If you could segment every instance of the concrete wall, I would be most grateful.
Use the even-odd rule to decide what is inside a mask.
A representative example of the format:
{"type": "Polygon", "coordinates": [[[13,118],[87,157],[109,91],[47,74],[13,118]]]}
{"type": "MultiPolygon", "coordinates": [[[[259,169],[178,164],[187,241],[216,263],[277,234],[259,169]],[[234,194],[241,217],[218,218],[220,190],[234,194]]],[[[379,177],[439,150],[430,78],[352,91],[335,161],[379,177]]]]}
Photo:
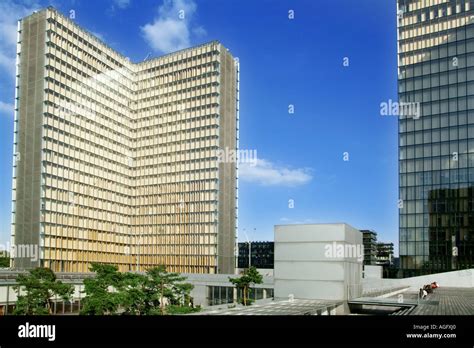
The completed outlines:
{"type": "Polygon", "coordinates": [[[378,279],[382,279],[383,277],[383,268],[382,266],[378,266],[366,265],[363,268],[364,272],[363,273],[363,278],[378,279]]]}
{"type": "Polygon", "coordinates": [[[274,284],[275,298],[287,298],[291,294],[300,299],[344,300],[361,295],[361,283],[363,254],[362,235],[360,231],[346,224],[279,225],[275,226],[275,253],[274,284]],[[343,253],[338,253],[337,250],[343,250],[343,253]]]}
{"type": "MultiPolygon", "coordinates": [[[[236,163],[221,162],[219,165],[219,198],[218,235],[218,273],[229,274],[233,274],[235,270],[235,244],[237,209],[236,195],[237,193],[237,180],[236,163]]],[[[220,108],[219,131],[219,147],[223,150],[237,150],[237,99],[237,69],[234,59],[228,51],[220,44],[220,108]]]]}
{"type": "Polygon", "coordinates": [[[13,244],[17,247],[13,266],[18,269],[30,268],[39,266],[39,258],[33,258],[27,253],[19,253],[19,246],[28,246],[39,249],[41,196],[42,148],[42,134],[44,98],[45,30],[46,23],[45,12],[40,12],[21,21],[21,49],[19,61],[19,69],[20,75],[17,81],[19,98],[17,102],[18,110],[15,121],[17,128],[15,150],[15,176],[13,180],[13,199],[15,204],[12,237],[13,244]]]}

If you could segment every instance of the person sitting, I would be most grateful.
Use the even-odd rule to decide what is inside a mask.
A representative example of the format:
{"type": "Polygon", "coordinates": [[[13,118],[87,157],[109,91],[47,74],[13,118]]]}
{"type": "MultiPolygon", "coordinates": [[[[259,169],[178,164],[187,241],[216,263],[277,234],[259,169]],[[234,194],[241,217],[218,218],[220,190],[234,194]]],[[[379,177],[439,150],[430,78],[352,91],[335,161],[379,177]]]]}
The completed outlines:
{"type": "Polygon", "coordinates": [[[428,293],[432,293],[433,292],[431,284],[428,284],[424,286],[423,289],[424,290],[428,293]]]}
{"type": "Polygon", "coordinates": [[[419,298],[424,299],[427,297],[427,291],[422,288],[420,288],[419,291],[419,298]]]}

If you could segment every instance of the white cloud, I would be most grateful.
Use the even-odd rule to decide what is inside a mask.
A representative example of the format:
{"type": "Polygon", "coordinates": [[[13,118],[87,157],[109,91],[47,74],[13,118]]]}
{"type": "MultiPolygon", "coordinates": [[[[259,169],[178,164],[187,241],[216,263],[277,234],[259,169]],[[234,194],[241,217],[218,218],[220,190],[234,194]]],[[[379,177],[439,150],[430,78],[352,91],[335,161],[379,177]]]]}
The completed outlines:
{"type": "Polygon", "coordinates": [[[118,8],[123,9],[127,8],[130,4],[130,0],[113,0],[114,3],[118,8]]]}
{"type": "Polygon", "coordinates": [[[0,101],[0,116],[9,116],[13,117],[14,113],[14,105],[0,101]]]}
{"type": "Polygon", "coordinates": [[[200,38],[201,37],[205,37],[203,36],[207,35],[207,31],[201,26],[200,26],[193,28],[193,30],[192,31],[195,36],[200,38]]]}
{"type": "Polygon", "coordinates": [[[297,186],[306,184],[312,180],[311,170],[307,168],[292,169],[287,167],[279,166],[275,165],[269,161],[262,159],[258,159],[257,164],[243,163],[239,165],[239,179],[244,181],[251,182],[267,186],[297,186]]]}
{"type": "Polygon", "coordinates": [[[165,0],[162,6],[158,7],[158,15],[151,24],[149,23],[141,27],[142,35],[151,47],[156,51],[162,53],[168,53],[192,46],[191,45],[191,34],[198,36],[203,36],[207,33],[204,28],[200,26],[196,27],[192,27],[192,20],[197,8],[196,3],[192,0],[165,0]]]}
{"type": "Polygon", "coordinates": [[[15,74],[15,60],[17,36],[17,21],[22,18],[30,14],[35,10],[39,9],[39,7],[35,1],[20,1],[2,0],[0,3],[0,69],[5,72],[7,72],[11,80],[9,81],[13,81],[15,74]]]}

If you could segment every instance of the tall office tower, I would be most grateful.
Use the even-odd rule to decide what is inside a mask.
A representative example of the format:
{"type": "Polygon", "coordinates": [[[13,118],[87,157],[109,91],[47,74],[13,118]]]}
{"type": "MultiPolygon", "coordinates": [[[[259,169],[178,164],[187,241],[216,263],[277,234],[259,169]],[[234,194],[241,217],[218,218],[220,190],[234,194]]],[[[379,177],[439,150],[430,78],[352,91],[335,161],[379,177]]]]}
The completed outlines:
{"type": "Polygon", "coordinates": [[[86,272],[92,261],[118,265],[120,270],[144,270],[154,265],[165,264],[170,271],[197,273],[233,273],[235,266],[235,233],[237,222],[237,163],[218,161],[218,150],[236,149],[238,145],[238,63],[220,43],[214,42],[183,50],[136,64],[118,53],[51,7],[22,19],[18,26],[17,78],[14,152],[12,242],[18,250],[14,263],[14,268],[49,267],[55,271],[86,272]],[[40,255],[36,258],[33,251],[36,246],[40,255]]]}
{"type": "Polygon", "coordinates": [[[405,276],[473,267],[474,263],[474,0],[398,0],[398,89],[401,114],[399,121],[399,228],[399,249],[402,268],[405,276]]]}

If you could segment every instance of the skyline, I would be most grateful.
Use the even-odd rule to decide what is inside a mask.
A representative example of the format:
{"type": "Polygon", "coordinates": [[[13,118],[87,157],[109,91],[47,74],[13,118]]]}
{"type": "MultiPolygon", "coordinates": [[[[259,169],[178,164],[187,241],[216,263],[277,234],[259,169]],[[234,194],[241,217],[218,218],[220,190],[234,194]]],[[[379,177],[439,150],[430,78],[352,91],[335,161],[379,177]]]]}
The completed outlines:
{"type": "MultiPolygon", "coordinates": [[[[397,117],[380,116],[380,103],[396,99],[396,46],[395,3],[381,5],[369,0],[356,9],[346,6],[351,2],[342,0],[333,3],[287,2],[274,5],[268,17],[246,12],[240,1],[222,4],[186,1],[168,2],[158,10],[161,2],[151,5],[149,11],[135,1],[122,1],[97,4],[73,1],[58,5],[53,1],[27,2],[29,7],[53,5],[66,14],[74,7],[76,23],[101,37],[108,45],[136,61],[162,54],[171,49],[197,45],[215,39],[223,43],[240,60],[241,68],[240,149],[258,150],[259,163],[240,170],[239,199],[239,241],[247,240],[243,228],[251,240],[273,240],[273,225],[301,222],[313,223],[345,222],[358,228],[376,230],[380,241],[393,242],[398,250],[397,117]],[[324,30],[329,20],[317,14],[336,9],[340,11],[326,41],[315,42],[303,39],[324,30]],[[125,19],[119,13],[125,13],[136,22],[134,33],[115,26],[125,19]],[[183,22],[173,23],[169,15],[178,8],[184,8],[189,17],[183,22]],[[337,31],[337,24],[350,19],[357,25],[352,32],[337,31]],[[365,95],[359,85],[369,68],[376,79],[364,85],[369,92],[365,95]],[[363,33],[368,34],[377,22],[383,29],[375,33],[375,41],[363,40],[363,33]],[[258,39],[267,35],[281,39],[281,44],[275,46],[258,39]],[[237,25],[234,17],[244,16],[248,25],[244,28],[237,25]],[[215,13],[232,12],[234,16],[221,19],[215,13]],[[294,9],[295,19],[288,19],[288,9],[294,9]],[[354,43],[350,40],[356,33],[362,39],[354,43]],[[160,36],[164,31],[175,35],[164,38],[160,36]],[[362,14],[368,18],[361,24],[358,16],[362,14]],[[281,55],[271,55],[271,46],[281,55]],[[369,11],[376,11],[380,16],[370,16],[369,11]],[[290,105],[294,105],[294,114],[289,114],[290,105]],[[168,26],[174,26],[175,30],[163,31],[168,26]],[[345,57],[349,58],[349,65],[344,67],[345,57]],[[345,151],[350,159],[344,162],[345,151]],[[237,35],[231,30],[238,27],[237,35]],[[222,20],[229,24],[223,27],[222,20]]],[[[13,115],[7,117],[8,107],[0,103],[2,110],[1,125],[3,165],[0,194],[0,242],[9,241],[10,228],[13,115]]],[[[7,87],[8,64],[2,59],[0,102],[12,104],[14,88],[7,87]]],[[[3,30],[11,20],[5,18],[6,6],[12,6],[12,0],[0,5],[4,9],[0,22],[3,30]]],[[[270,2],[264,1],[253,6],[262,9],[270,2]]],[[[2,58],[8,56],[2,39],[2,58]]],[[[13,13],[20,11],[19,6],[13,6],[13,13]]]]}

